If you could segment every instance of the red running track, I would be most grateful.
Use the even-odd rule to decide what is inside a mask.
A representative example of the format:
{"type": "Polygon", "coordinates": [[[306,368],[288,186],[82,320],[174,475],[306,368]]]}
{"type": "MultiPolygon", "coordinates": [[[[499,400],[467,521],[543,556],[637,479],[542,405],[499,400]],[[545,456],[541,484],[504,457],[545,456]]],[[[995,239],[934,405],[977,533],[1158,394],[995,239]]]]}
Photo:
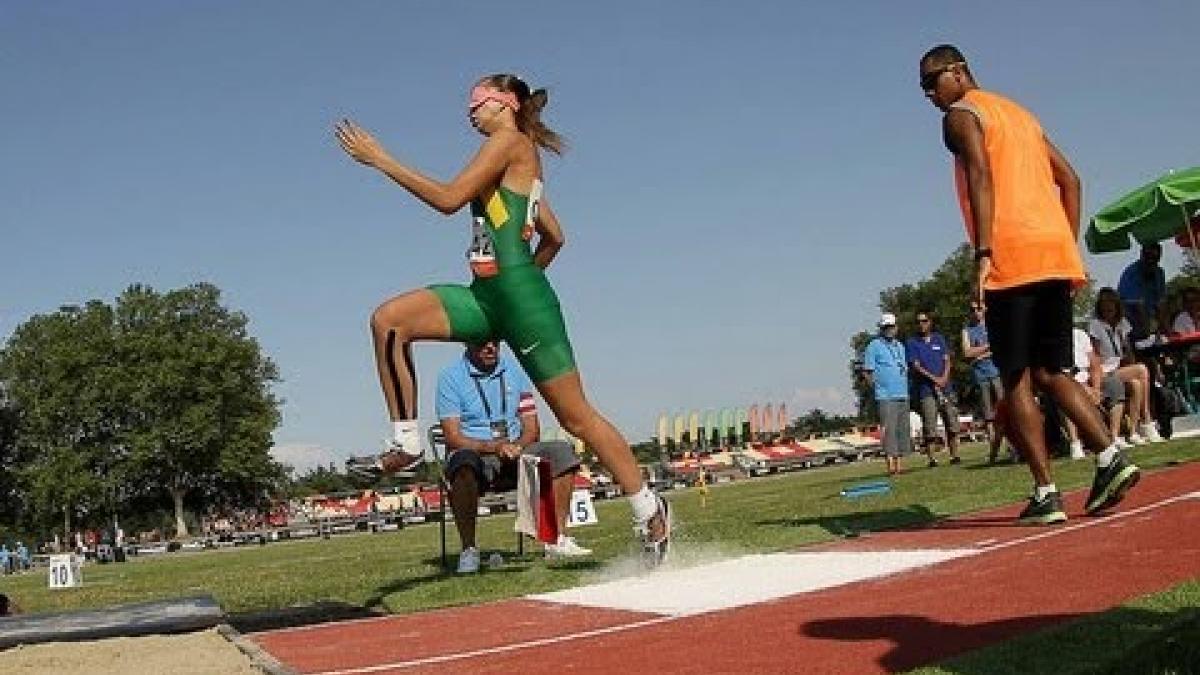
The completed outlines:
{"type": "Polygon", "coordinates": [[[823,546],[813,550],[852,550],[980,549],[978,554],[891,576],[785,597],[772,602],[684,617],[570,606],[520,599],[477,606],[260,633],[250,637],[283,663],[303,673],[578,673],[623,672],[631,662],[663,673],[876,673],[906,670],[1118,605],[1128,600],[1200,576],[1200,493],[1200,462],[1146,475],[1116,513],[1100,518],[1081,517],[1084,493],[1069,494],[1066,505],[1072,520],[1054,528],[1019,527],[1012,523],[1021,505],[977,513],[929,528],[881,533],[823,546]]]}

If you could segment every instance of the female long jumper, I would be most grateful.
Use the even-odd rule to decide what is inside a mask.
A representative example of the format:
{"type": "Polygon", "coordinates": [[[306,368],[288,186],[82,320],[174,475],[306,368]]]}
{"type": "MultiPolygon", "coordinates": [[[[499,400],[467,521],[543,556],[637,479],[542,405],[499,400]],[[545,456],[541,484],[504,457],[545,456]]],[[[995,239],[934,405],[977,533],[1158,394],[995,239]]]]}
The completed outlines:
{"type": "Polygon", "coordinates": [[[396,161],[367,131],[347,119],[335,127],[336,140],[352,159],[380,171],[426,204],[448,216],[470,204],[473,230],[468,258],[474,279],[469,286],[438,284],[392,297],[375,310],[370,321],[379,376],[393,426],[393,437],[386,452],[350,469],[388,473],[408,470],[423,461],[417,425],[416,385],[411,353],[412,341],[430,340],[478,343],[490,339],[506,340],[563,428],[593,449],[631,500],[635,532],[642,540],[644,561],[655,566],[666,556],[670,540],[671,520],[668,504],[645,485],[633,454],[624,438],[586,399],[557,298],[544,272],[566,241],[559,222],[544,195],[539,147],[561,154],[563,140],[541,122],[541,112],[548,100],[545,90],[534,91],[517,76],[502,74],[479,79],[469,95],[469,120],[485,139],[477,154],[454,180],[441,184],[396,161]],[[530,244],[535,232],[539,236],[535,249],[530,244]]]}

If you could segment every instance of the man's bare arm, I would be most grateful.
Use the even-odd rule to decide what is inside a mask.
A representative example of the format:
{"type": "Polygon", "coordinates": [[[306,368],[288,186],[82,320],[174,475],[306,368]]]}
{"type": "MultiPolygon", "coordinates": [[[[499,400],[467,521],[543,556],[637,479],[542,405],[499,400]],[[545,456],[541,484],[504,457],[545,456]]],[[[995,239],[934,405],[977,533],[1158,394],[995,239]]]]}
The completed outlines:
{"type": "Polygon", "coordinates": [[[975,232],[975,247],[980,248],[991,248],[994,207],[994,193],[991,173],[984,145],[983,131],[975,115],[967,110],[951,109],[943,118],[943,133],[946,146],[963,164],[966,176],[968,199],[975,232]]]}
{"type": "Polygon", "coordinates": [[[1059,188],[1061,201],[1073,234],[1073,238],[1078,239],[1080,227],[1081,181],[1071,165],[1065,157],[1047,137],[1045,141],[1054,179],[1059,188]]]}

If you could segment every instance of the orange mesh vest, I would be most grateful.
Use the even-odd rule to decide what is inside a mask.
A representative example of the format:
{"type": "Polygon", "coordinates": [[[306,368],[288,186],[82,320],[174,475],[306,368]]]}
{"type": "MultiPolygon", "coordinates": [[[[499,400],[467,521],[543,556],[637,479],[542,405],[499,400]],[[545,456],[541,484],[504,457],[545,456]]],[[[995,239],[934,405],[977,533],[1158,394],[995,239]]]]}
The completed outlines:
{"type": "MultiPolygon", "coordinates": [[[[981,124],[993,185],[992,271],[984,287],[989,290],[1000,290],[1047,280],[1070,280],[1075,287],[1084,283],[1085,275],[1078,247],[1061,202],[1058,186],[1054,181],[1048,151],[1041,126],[1034,116],[1016,103],[996,94],[974,88],[952,106],[974,113],[981,124]]],[[[965,169],[961,161],[955,157],[955,179],[968,237],[974,244],[975,229],[969,203],[965,169]]]]}

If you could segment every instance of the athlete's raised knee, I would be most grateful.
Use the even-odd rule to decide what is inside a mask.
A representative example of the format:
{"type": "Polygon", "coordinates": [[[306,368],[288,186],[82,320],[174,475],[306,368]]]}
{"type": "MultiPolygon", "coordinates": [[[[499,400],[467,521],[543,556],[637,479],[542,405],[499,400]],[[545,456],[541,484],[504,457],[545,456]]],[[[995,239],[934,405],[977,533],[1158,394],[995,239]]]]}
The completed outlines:
{"type": "Polygon", "coordinates": [[[395,310],[389,308],[389,303],[384,303],[376,308],[372,313],[369,322],[371,331],[377,335],[384,335],[390,332],[395,333],[396,339],[402,342],[408,341],[408,330],[403,315],[398,315],[395,310]]]}

